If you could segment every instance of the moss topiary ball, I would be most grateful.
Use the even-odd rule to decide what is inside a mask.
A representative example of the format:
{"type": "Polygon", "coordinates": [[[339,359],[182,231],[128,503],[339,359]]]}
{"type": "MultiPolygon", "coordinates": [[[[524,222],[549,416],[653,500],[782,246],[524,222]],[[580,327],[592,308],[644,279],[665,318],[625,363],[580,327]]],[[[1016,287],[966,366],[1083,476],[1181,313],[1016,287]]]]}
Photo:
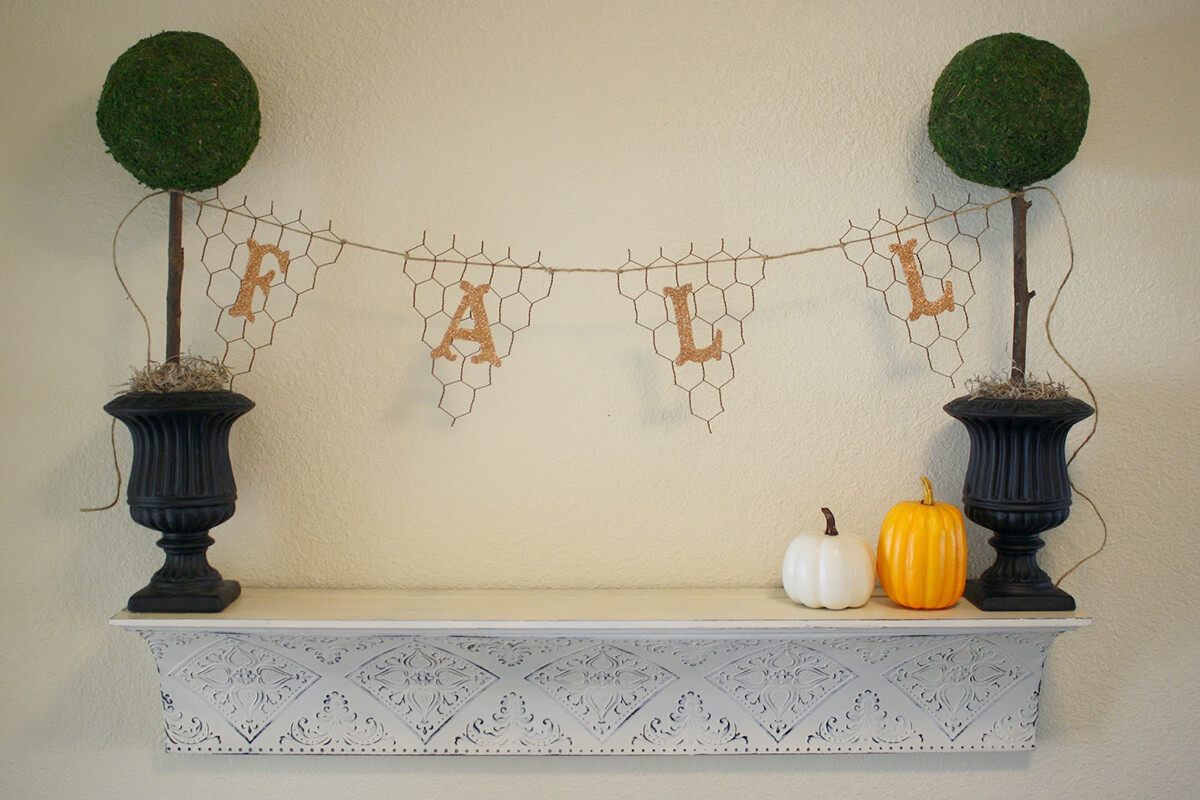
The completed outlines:
{"type": "Polygon", "coordinates": [[[113,158],[145,185],[158,189],[197,191],[218,186],[239,172],[247,162],[259,139],[260,119],[257,85],[240,59],[220,41],[201,33],[168,31],[141,40],[120,56],[109,70],[97,108],[97,126],[113,158]]]}
{"type": "Polygon", "coordinates": [[[935,83],[929,113],[928,130],[934,149],[960,178],[1015,191],[1052,176],[1074,158],[1086,130],[1090,98],[1087,81],[1078,63],[1057,45],[1016,33],[1004,33],[983,38],[965,47],[954,56],[935,83]]]}

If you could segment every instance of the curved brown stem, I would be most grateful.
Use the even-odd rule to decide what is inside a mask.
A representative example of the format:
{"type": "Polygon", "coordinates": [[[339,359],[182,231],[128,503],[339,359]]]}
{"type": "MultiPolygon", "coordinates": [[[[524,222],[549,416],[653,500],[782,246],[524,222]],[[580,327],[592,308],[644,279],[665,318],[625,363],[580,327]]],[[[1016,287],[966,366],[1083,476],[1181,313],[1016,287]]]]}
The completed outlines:
{"type": "Polygon", "coordinates": [[[838,532],[836,526],[834,516],[830,509],[824,507],[820,509],[826,518],[826,526],[825,535],[832,536],[837,536],[838,532]]]}

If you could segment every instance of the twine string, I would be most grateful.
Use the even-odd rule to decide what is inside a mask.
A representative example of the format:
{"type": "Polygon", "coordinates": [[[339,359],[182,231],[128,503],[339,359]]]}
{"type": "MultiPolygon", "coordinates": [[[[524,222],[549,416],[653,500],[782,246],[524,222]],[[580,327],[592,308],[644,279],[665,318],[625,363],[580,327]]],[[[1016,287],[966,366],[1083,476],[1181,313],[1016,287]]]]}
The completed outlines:
{"type": "MultiPolygon", "coordinates": [[[[315,240],[356,249],[404,258],[410,262],[441,263],[442,258],[414,255],[411,250],[397,250],[339,237],[322,235],[284,223],[271,223],[282,230],[303,234],[315,240]]],[[[513,265],[509,268],[524,271],[537,271],[550,273],[607,274],[626,274],[660,269],[668,265],[627,265],[615,268],[586,265],[551,266],[540,263],[528,265],[513,265]]],[[[749,259],[767,262],[794,258],[832,250],[843,250],[848,245],[874,241],[874,237],[868,236],[774,254],[758,254],[749,259]]],[[[929,218],[896,229],[900,232],[922,229],[942,220],[953,219],[965,214],[988,210],[1023,193],[1019,192],[1007,195],[991,202],[929,218]]],[[[213,207],[226,214],[257,220],[257,216],[247,210],[225,207],[216,199],[202,199],[185,195],[186,199],[202,207],[213,207]]],[[[708,259],[683,260],[668,266],[676,267],[699,266],[749,260],[743,257],[730,255],[708,259]]],[[[495,262],[469,258],[454,261],[455,265],[485,267],[489,268],[497,266],[495,262]]]]}
{"type": "Polygon", "coordinates": [[[117,419],[113,418],[110,429],[110,439],[112,448],[113,460],[113,464],[117,477],[117,485],[114,499],[108,504],[102,506],[79,508],[81,512],[88,513],[108,510],[116,506],[120,499],[121,492],[123,485],[123,475],[120,467],[115,440],[115,434],[117,419]]]}
{"type": "MultiPolygon", "coordinates": [[[[1089,382],[1062,353],[1055,342],[1051,330],[1051,320],[1064,288],[1073,273],[1075,265],[1075,253],[1071,231],[1065,212],[1059,199],[1050,188],[1042,186],[1030,187],[1028,191],[1040,191],[1046,193],[1054,203],[1066,235],[1069,253],[1068,266],[1053,297],[1044,322],[1044,328],[1048,344],[1055,354],[1084,387],[1094,409],[1091,428],[1084,438],[1074,449],[1066,461],[1068,467],[1096,434],[1100,412],[1100,404],[1089,382]]],[[[1080,491],[1074,480],[1068,475],[1069,484],[1074,493],[1085,500],[1096,516],[1101,526],[1102,538],[1098,548],[1082,558],[1066,571],[1055,581],[1054,586],[1059,586],[1063,580],[1089,560],[1100,554],[1105,548],[1108,542],[1108,528],[1106,520],[1095,502],[1086,494],[1080,491]]]]}
{"type": "MultiPolygon", "coordinates": [[[[137,210],[147,201],[154,197],[170,193],[167,189],[147,194],[135,203],[124,216],[115,229],[112,241],[112,263],[115,275],[126,296],[127,300],[131,303],[143,322],[146,338],[146,364],[150,364],[152,360],[152,337],[148,319],[140,305],[133,296],[121,273],[118,257],[118,240],[124,225],[137,210]]],[[[114,499],[108,504],[101,506],[80,508],[81,512],[87,513],[108,510],[116,506],[120,499],[121,490],[123,486],[123,476],[120,466],[115,440],[116,419],[113,418],[110,430],[110,440],[114,467],[117,477],[117,485],[114,499]]]]}
{"type": "Polygon", "coordinates": [[[145,328],[146,340],[146,361],[148,366],[151,362],[152,341],[150,328],[147,316],[133,296],[120,271],[117,254],[119,237],[123,227],[137,209],[150,199],[170,192],[166,190],[160,190],[146,195],[139,200],[124,216],[114,232],[112,243],[112,263],[115,274],[127,298],[141,318],[145,328]]]}

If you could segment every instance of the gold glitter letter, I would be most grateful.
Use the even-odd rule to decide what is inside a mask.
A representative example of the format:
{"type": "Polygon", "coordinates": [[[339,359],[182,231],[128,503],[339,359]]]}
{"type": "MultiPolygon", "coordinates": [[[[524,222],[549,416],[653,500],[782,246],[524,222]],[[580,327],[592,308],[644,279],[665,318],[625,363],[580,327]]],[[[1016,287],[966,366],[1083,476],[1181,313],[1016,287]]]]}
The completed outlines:
{"type": "Polygon", "coordinates": [[[935,302],[931,302],[927,299],[921,279],[921,273],[914,252],[917,241],[911,238],[902,245],[890,245],[890,251],[899,257],[910,293],[913,305],[908,317],[909,321],[916,321],[921,315],[935,316],[944,311],[954,311],[953,283],[945,280],[945,290],[941,298],[935,302]]]}
{"type": "Polygon", "coordinates": [[[687,302],[687,295],[692,292],[692,284],[685,284],[680,287],[664,287],[663,292],[672,300],[676,318],[676,324],[680,341],[680,352],[675,360],[675,364],[681,366],[690,361],[701,363],[710,360],[720,360],[722,353],[722,331],[716,330],[712,344],[702,350],[698,350],[695,345],[693,329],[687,302]]]}
{"type": "Polygon", "coordinates": [[[269,253],[275,257],[282,272],[286,275],[290,259],[289,252],[281,250],[272,244],[261,245],[251,238],[246,241],[250,254],[237,299],[228,312],[229,316],[243,316],[250,322],[254,322],[255,315],[251,308],[255,288],[261,289],[265,300],[269,295],[271,282],[277,273],[273,270],[260,277],[263,255],[269,253]]]}
{"type": "Polygon", "coordinates": [[[487,362],[496,367],[501,366],[501,362],[496,353],[489,322],[482,298],[491,288],[488,284],[475,286],[466,281],[461,281],[460,288],[464,291],[464,296],[455,313],[440,345],[430,353],[433,358],[443,357],[453,362],[458,357],[450,350],[450,344],[457,339],[473,341],[480,345],[480,352],[470,358],[472,362],[477,364],[487,362]],[[468,309],[470,309],[474,325],[472,329],[461,328],[461,324],[468,309]]]}

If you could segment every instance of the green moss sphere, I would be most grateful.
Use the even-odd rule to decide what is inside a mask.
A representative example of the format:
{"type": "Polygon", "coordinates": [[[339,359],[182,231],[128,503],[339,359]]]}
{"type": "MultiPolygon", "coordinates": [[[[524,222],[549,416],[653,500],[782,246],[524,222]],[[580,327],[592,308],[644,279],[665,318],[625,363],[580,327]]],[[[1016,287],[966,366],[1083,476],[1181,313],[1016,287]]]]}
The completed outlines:
{"type": "Polygon", "coordinates": [[[141,40],[122,54],[110,68],[97,107],[97,126],[111,156],[142,183],[153,188],[195,192],[220,185],[243,169],[258,142],[260,125],[258,93],[254,79],[239,58],[221,42],[201,33],[168,31],[141,40]]]}
{"type": "Polygon", "coordinates": [[[1013,32],[982,38],[959,51],[944,69],[933,89],[928,122],[929,136],[936,152],[958,176],[982,184],[1016,190],[1053,176],[1074,158],[1085,133],[1090,101],[1088,83],[1077,61],[1054,44],[1013,32]]]}

